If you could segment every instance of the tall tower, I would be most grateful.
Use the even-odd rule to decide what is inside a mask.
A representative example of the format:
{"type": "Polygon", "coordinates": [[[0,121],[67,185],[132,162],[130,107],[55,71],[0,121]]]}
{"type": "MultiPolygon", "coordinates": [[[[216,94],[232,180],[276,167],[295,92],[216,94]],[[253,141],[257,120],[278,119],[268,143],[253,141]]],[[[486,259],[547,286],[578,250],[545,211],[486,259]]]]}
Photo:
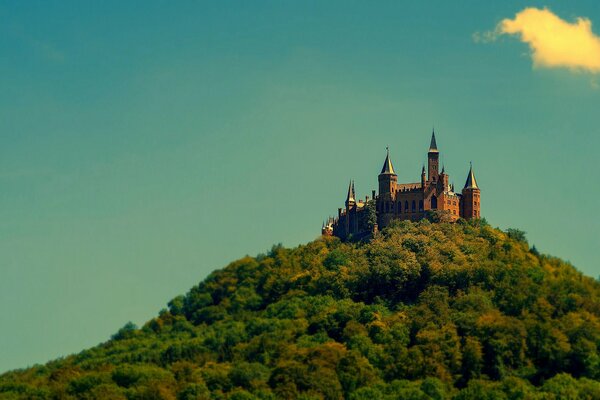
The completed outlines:
{"type": "Polygon", "coordinates": [[[347,197],[345,203],[346,208],[345,221],[345,236],[355,232],[358,226],[356,216],[356,198],[355,193],[354,182],[355,181],[351,180],[349,185],[347,197]]]}
{"type": "Polygon", "coordinates": [[[355,196],[354,182],[352,179],[349,184],[349,186],[347,196],[345,203],[346,207],[347,210],[351,208],[353,208],[356,203],[355,196]]]}
{"type": "Polygon", "coordinates": [[[432,135],[431,139],[430,146],[428,153],[428,180],[430,181],[434,180],[438,181],[439,169],[439,152],[437,148],[436,140],[434,131],[432,131],[432,135]]]}
{"type": "Polygon", "coordinates": [[[389,148],[386,148],[387,152],[385,160],[381,171],[378,177],[379,185],[379,197],[387,200],[391,200],[392,194],[396,190],[397,180],[397,176],[395,173],[390,157],[389,152],[389,148]]]}
{"type": "Polygon", "coordinates": [[[379,227],[383,227],[387,226],[393,217],[395,208],[395,194],[397,186],[397,177],[390,159],[389,148],[387,148],[387,154],[381,172],[378,177],[379,185],[379,195],[377,199],[378,220],[377,222],[379,227]]]}
{"type": "Polygon", "coordinates": [[[466,219],[476,218],[480,218],[480,190],[477,184],[473,171],[472,164],[471,164],[467,179],[464,187],[462,191],[462,217],[466,219]]]}

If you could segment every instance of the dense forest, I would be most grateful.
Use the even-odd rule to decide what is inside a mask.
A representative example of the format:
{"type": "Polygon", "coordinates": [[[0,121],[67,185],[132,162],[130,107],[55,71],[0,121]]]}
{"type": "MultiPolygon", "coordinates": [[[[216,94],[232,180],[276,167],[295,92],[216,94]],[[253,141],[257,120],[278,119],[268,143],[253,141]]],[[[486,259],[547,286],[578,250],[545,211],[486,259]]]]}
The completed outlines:
{"type": "Polygon", "coordinates": [[[293,249],[275,246],[266,254],[241,259],[213,273],[186,294],[169,301],[168,308],[139,328],[129,322],[105,343],[78,354],[27,369],[8,372],[0,376],[0,399],[304,399],[600,399],[600,284],[559,259],[539,253],[518,230],[501,231],[490,226],[483,220],[436,223],[427,221],[396,223],[368,242],[346,243],[326,236],[293,249]]]}

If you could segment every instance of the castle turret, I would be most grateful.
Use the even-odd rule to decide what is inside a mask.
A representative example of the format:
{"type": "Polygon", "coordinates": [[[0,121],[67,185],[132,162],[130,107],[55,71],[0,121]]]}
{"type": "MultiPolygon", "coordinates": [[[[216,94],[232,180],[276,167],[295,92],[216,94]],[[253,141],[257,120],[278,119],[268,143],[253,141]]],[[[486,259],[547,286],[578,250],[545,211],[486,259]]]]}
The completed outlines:
{"type": "Polygon", "coordinates": [[[352,179],[349,185],[347,197],[345,203],[346,207],[345,220],[345,234],[346,236],[355,232],[357,228],[357,224],[356,211],[357,211],[356,204],[356,198],[354,185],[354,181],[352,179]]]}
{"type": "Polygon", "coordinates": [[[386,148],[387,152],[385,160],[381,171],[378,177],[379,185],[379,196],[391,201],[391,196],[393,192],[395,192],[397,181],[397,176],[395,173],[390,157],[389,152],[389,148],[386,148]]]}
{"type": "Polygon", "coordinates": [[[379,185],[379,195],[377,198],[378,222],[379,226],[387,226],[392,218],[395,210],[395,193],[397,189],[397,177],[392,164],[389,153],[389,148],[386,148],[387,152],[383,167],[378,177],[379,185]]]}
{"type": "Polygon", "coordinates": [[[443,190],[445,191],[449,190],[449,177],[445,172],[445,167],[443,164],[442,169],[442,170],[439,176],[440,180],[440,181],[442,184],[443,190]]]}
{"type": "Polygon", "coordinates": [[[327,221],[327,223],[324,222],[322,227],[321,234],[325,236],[333,236],[334,232],[333,226],[333,222],[335,222],[330,217],[327,221]]]}
{"type": "Polygon", "coordinates": [[[426,183],[426,174],[424,165],[422,166],[421,177],[421,187],[424,188],[426,183]]]}
{"type": "Polygon", "coordinates": [[[356,203],[355,197],[354,182],[352,179],[349,184],[349,186],[347,196],[345,203],[347,209],[352,208],[356,203]]]}
{"type": "Polygon", "coordinates": [[[430,181],[438,179],[439,171],[439,152],[437,148],[436,140],[434,131],[432,131],[432,135],[430,145],[428,152],[428,180],[430,181]]]}
{"type": "Polygon", "coordinates": [[[477,184],[474,174],[473,169],[471,164],[470,168],[465,185],[462,191],[462,217],[466,219],[476,218],[480,218],[480,190],[477,184]]]}

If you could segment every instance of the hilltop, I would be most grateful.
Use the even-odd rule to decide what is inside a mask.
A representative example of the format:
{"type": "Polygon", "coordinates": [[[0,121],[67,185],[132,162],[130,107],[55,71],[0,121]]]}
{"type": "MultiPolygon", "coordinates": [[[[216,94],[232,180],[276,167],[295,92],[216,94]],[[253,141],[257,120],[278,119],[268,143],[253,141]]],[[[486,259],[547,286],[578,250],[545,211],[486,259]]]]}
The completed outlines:
{"type": "Polygon", "coordinates": [[[214,272],[185,295],[172,299],[165,310],[140,328],[128,323],[107,342],[80,353],[42,365],[0,375],[0,399],[360,399],[555,399],[600,398],[600,356],[600,284],[559,259],[538,253],[519,230],[500,231],[489,226],[484,220],[460,220],[456,223],[395,222],[369,242],[345,243],[334,237],[324,237],[292,249],[275,246],[267,254],[242,258],[214,272]]]}

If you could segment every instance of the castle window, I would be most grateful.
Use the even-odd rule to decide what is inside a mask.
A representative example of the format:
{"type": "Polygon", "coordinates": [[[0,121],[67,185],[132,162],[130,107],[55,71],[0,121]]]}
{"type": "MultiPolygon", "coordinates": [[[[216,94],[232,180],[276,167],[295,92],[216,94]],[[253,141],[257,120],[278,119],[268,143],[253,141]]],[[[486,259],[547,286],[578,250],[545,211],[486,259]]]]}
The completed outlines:
{"type": "Polygon", "coordinates": [[[400,202],[399,201],[397,207],[398,211],[396,212],[401,213],[402,209],[402,203],[400,202]]]}
{"type": "Polygon", "coordinates": [[[412,202],[412,212],[415,212],[416,210],[416,203],[414,199],[412,202]]]}
{"type": "Polygon", "coordinates": [[[423,211],[423,200],[420,200],[419,203],[419,211],[423,211]]]}
{"type": "Polygon", "coordinates": [[[405,201],[404,211],[405,213],[409,212],[409,205],[408,201],[405,201]]]}
{"type": "Polygon", "coordinates": [[[433,209],[437,209],[438,207],[437,198],[435,195],[431,197],[431,208],[433,209]]]}

